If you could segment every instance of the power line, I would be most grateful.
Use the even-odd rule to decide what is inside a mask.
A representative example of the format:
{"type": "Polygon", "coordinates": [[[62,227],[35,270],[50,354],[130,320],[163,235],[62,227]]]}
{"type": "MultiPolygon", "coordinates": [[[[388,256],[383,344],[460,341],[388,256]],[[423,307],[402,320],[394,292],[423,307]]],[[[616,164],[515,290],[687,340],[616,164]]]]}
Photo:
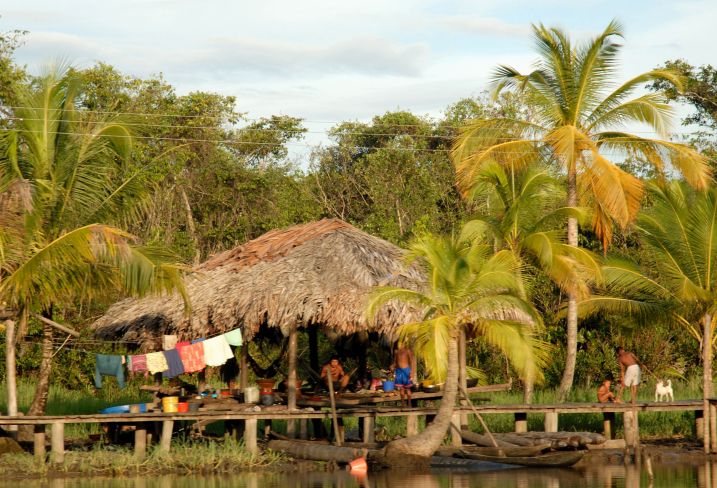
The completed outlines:
{"type": "MultiPolygon", "coordinates": [[[[93,137],[151,140],[179,142],[185,143],[194,142],[225,144],[229,146],[238,145],[280,147],[290,146],[297,147],[316,148],[316,145],[287,142],[283,143],[277,142],[264,142],[238,141],[231,139],[208,139],[169,137],[126,135],[98,134],[93,137]]],[[[341,148],[363,150],[386,150],[403,152],[424,153],[451,153],[450,149],[415,148],[362,146],[341,145],[337,147],[341,148]]],[[[87,136],[88,134],[79,132],[63,131],[41,131],[22,131],[37,134],[72,135],[81,136],[87,136]]],[[[521,155],[525,156],[526,152],[516,151],[505,151],[501,150],[494,153],[504,155],[521,155]]],[[[627,149],[624,153],[600,152],[604,155],[621,156],[627,155],[627,149]]],[[[8,128],[0,128],[0,132],[12,132],[16,129],[8,128]]],[[[542,145],[546,142],[540,141],[525,141],[538,145],[542,145]]]]}
{"type": "MultiPolygon", "coordinates": [[[[148,117],[183,118],[201,118],[227,120],[227,116],[218,116],[205,114],[191,115],[179,114],[157,113],[124,112],[120,111],[101,111],[85,109],[77,109],[81,113],[121,115],[148,117]]],[[[283,116],[276,116],[276,118],[289,117],[294,118],[306,123],[327,124],[331,124],[336,125],[346,123],[354,122],[350,120],[336,121],[325,121],[308,119],[304,119],[299,117],[283,116]]],[[[396,127],[400,128],[405,127],[425,127],[425,124],[377,124],[381,127],[396,127]]],[[[20,106],[2,106],[6,108],[42,112],[43,110],[36,107],[20,106]]],[[[453,129],[463,129],[467,125],[442,125],[439,123],[436,128],[453,129]]],[[[240,120],[253,121],[268,121],[272,119],[268,118],[243,118],[240,120]]],[[[163,124],[152,125],[146,124],[136,124],[158,127],[166,127],[193,128],[185,126],[166,126],[163,124]]],[[[658,131],[630,131],[634,134],[658,134],[658,131]]],[[[672,135],[693,135],[700,132],[673,132],[672,135]]],[[[199,126],[195,128],[216,128],[216,126],[199,126]]],[[[56,112],[61,112],[65,109],[50,109],[56,112]]],[[[505,129],[497,128],[490,130],[502,131],[505,129]]],[[[328,133],[325,131],[317,131],[314,133],[328,133]]],[[[273,129],[251,129],[254,130],[275,130],[273,129]]],[[[29,120],[46,120],[44,119],[26,119],[29,120]]],[[[23,117],[15,117],[19,120],[23,117]]],[[[500,120],[498,117],[493,120],[500,120]]],[[[396,135],[394,134],[384,134],[387,135],[396,135]]],[[[61,119],[52,119],[58,121],[61,119]]],[[[123,125],[129,125],[124,122],[123,125]]],[[[426,124],[431,125],[428,121],[426,124]]]]}
{"type": "MultiPolygon", "coordinates": [[[[372,137],[397,137],[404,136],[416,139],[426,139],[431,140],[438,139],[453,140],[457,137],[453,135],[404,133],[384,132],[367,132],[351,131],[347,132],[341,131],[340,135],[372,137]]],[[[222,129],[226,130],[235,130],[237,135],[244,131],[251,133],[295,133],[296,137],[305,134],[318,134],[330,137],[334,136],[330,132],[298,129],[294,131],[285,131],[281,129],[259,128],[240,127],[235,129],[222,129]]],[[[166,129],[199,130],[223,130],[217,126],[193,126],[162,124],[153,124],[134,122],[122,122],[121,125],[129,127],[166,129]]],[[[18,121],[62,122],[63,119],[30,118],[22,117],[9,117],[3,120],[18,121]]],[[[510,141],[517,139],[514,137],[493,137],[492,139],[498,141],[510,141]]],[[[495,128],[481,129],[482,133],[489,132],[503,132],[503,129],[495,128]]],[[[656,134],[656,131],[631,131],[630,134],[656,134]]],[[[89,120],[82,122],[86,124],[100,125],[107,122],[89,120]]],[[[673,133],[670,135],[697,135],[697,132],[685,132],[683,133],[673,133]]],[[[244,142],[248,144],[259,144],[251,141],[235,141],[235,143],[244,142]]],[[[404,125],[396,125],[397,128],[408,127],[404,125]]]]}

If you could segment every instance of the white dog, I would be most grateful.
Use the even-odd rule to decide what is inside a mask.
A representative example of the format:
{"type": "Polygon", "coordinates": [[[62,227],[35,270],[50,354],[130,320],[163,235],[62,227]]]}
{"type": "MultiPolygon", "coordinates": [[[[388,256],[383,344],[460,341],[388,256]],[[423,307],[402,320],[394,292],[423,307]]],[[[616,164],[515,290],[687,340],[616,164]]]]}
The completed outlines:
{"type": "Polygon", "coordinates": [[[662,401],[674,401],[673,391],[672,387],[671,380],[667,380],[667,382],[662,381],[658,381],[656,385],[655,392],[655,402],[662,401]]]}

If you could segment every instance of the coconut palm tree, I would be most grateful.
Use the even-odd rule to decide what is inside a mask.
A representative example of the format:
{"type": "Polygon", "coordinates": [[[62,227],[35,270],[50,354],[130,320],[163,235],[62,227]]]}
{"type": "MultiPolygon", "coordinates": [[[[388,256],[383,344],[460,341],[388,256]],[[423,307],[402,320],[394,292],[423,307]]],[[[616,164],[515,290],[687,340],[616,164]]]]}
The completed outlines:
{"type": "MultiPolygon", "coordinates": [[[[131,166],[131,134],[119,120],[110,116],[99,118],[77,111],[74,105],[80,87],[64,68],[53,68],[29,85],[17,87],[17,103],[9,130],[0,135],[0,264],[0,304],[16,311],[20,321],[19,336],[23,337],[31,311],[50,318],[56,308],[74,304],[77,300],[97,297],[120,291],[133,295],[178,290],[183,294],[182,267],[174,264],[170,254],[162,250],[138,246],[133,236],[112,225],[137,216],[148,187],[142,177],[142,170],[131,166]]],[[[51,369],[53,329],[45,324],[42,359],[35,398],[30,408],[30,414],[39,415],[45,412],[51,369]]]]}
{"type": "Polygon", "coordinates": [[[469,337],[480,337],[504,352],[522,376],[535,374],[544,363],[543,344],[534,337],[534,329],[540,325],[540,318],[523,296],[519,265],[510,251],[493,252],[492,244],[476,239],[447,238],[427,235],[416,240],[410,247],[409,259],[425,270],[426,281],[424,290],[412,290],[388,287],[378,288],[371,297],[367,313],[372,318],[381,306],[391,300],[405,301],[425,310],[425,319],[419,322],[405,324],[399,328],[400,338],[413,344],[417,356],[422,357],[433,380],[445,383],[443,396],[439,410],[433,422],[419,435],[391,442],[384,450],[384,461],[391,466],[426,462],[440,445],[448,429],[456,401],[458,385],[458,335],[464,329],[469,337]]]}
{"type": "MultiPolygon", "coordinates": [[[[494,162],[488,162],[476,175],[473,186],[467,193],[467,199],[477,207],[475,218],[465,225],[464,233],[494,241],[494,249],[506,249],[512,252],[515,258],[528,271],[524,274],[532,290],[532,281],[542,273],[563,291],[575,290],[582,299],[589,294],[588,284],[599,272],[599,261],[590,251],[565,244],[561,228],[566,216],[573,216],[584,222],[586,214],[585,209],[561,207],[565,200],[564,193],[559,182],[549,174],[547,168],[536,165],[519,168],[502,166],[494,162]]],[[[524,403],[531,403],[533,382],[527,379],[524,389],[524,403]]]]}
{"type": "MultiPolygon", "coordinates": [[[[627,262],[613,261],[604,267],[605,294],[593,296],[580,303],[580,315],[602,310],[631,314],[644,321],[660,314],[661,319],[670,318],[692,333],[701,329],[705,425],[708,425],[708,398],[713,396],[712,370],[714,317],[717,310],[717,213],[717,189],[713,187],[704,192],[695,191],[682,182],[672,182],[662,186],[653,183],[649,188],[653,201],[652,207],[638,216],[638,230],[646,261],[639,266],[627,262]]],[[[706,435],[705,444],[710,444],[706,435]]]]}
{"type": "MultiPolygon", "coordinates": [[[[680,88],[681,78],[670,70],[654,70],[640,74],[619,85],[614,83],[617,78],[617,58],[621,45],[614,41],[623,35],[620,24],[613,20],[602,33],[585,43],[576,46],[564,31],[539,25],[533,26],[533,34],[540,57],[533,71],[523,74],[509,66],[500,66],[494,74],[494,93],[511,90],[521,93],[528,107],[532,120],[491,119],[477,120],[468,123],[454,143],[452,155],[456,167],[458,185],[464,192],[472,186],[476,175],[487,161],[519,166],[531,164],[542,156],[548,156],[566,175],[568,208],[577,206],[580,200],[592,209],[592,227],[607,249],[614,224],[624,227],[635,218],[644,191],[640,181],[611,162],[610,157],[632,157],[653,165],[660,176],[668,165],[681,172],[687,181],[697,188],[705,188],[709,178],[709,170],[705,159],[689,147],[665,140],[672,118],[672,112],[663,93],[655,92],[633,97],[634,90],[651,81],[663,80],[680,88]],[[624,130],[627,124],[644,124],[661,139],[647,138],[624,130]]],[[[564,399],[572,386],[577,348],[577,290],[568,293],[566,365],[558,396],[564,399]]],[[[567,244],[578,246],[578,220],[574,217],[567,217],[567,244]]]]}

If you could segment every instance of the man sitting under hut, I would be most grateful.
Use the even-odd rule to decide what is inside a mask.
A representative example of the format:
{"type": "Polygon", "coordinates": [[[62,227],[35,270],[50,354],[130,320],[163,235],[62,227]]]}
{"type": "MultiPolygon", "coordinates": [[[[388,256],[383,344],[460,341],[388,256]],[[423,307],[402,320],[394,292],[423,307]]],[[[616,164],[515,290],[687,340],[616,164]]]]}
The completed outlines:
{"type": "Polygon", "coordinates": [[[333,384],[334,391],[340,393],[346,390],[350,380],[350,375],[345,372],[339,360],[338,356],[334,355],[327,364],[324,365],[321,372],[321,379],[325,381],[328,388],[329,376],[333,384]]]}

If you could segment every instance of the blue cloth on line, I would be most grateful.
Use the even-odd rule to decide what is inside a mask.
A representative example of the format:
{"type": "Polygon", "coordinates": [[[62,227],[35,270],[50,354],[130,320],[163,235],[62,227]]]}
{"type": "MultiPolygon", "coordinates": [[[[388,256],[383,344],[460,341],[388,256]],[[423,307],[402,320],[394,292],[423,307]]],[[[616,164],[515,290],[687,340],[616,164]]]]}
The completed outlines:
{"type": "Polygon", "coordinates": [[[168,369],[162,373],[163,378],[172,378],[180,375],[184,373],[184,369],[183,364],[179,355],[179,351],[175,348],[163,352],[167,362],[168,369]]]}
{"type": "Polygon", "coordinates": [[[96,354],[96,360],[94,380],[96,388],[101,389],[102,387],[102,376],[112,376],[116,377],[119,388],[125,388],[125,382],[124,369],[122,363],[122,356],[118,355],[112,355],[96,354]]]}
{"type": "Polygon", "coordinates": [[[197,338],[199,339],[195,339],[191,341],[191,344],[195,344],[201,342],[202,342],[206,339],[204,338],[197,338]]]}

